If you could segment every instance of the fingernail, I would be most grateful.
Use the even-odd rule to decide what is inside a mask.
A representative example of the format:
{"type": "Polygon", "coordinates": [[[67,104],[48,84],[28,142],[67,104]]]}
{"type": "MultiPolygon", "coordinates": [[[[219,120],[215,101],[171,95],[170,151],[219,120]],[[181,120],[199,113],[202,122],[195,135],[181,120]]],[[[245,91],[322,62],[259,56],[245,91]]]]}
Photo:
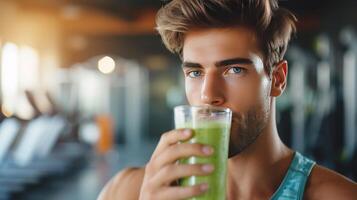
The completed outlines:
{"type": "Polygon", "coordinates": [[[213,148],[209,146],[204,146],[202,149],[203,153],[207,155],[211,155],[213,152],[213,148]]]}
{"type": "Polygon", "coordinates": [[[202,170],[206,172],[212,172],[214,170],[214,166],[210,164],[206,164],[202,166],[202,170]]]}
{"type": "Polygon", "coordinates": [[[201,184],[200,187],[201,191],[207,191],[209,187],[207,183],[203,183],[205,184],[201,184]]]}

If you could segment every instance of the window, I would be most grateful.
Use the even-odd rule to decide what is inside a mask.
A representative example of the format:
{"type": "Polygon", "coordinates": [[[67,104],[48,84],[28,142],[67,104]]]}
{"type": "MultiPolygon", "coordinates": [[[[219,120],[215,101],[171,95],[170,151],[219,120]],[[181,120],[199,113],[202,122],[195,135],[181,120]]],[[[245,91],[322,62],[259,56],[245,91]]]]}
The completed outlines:
{"type": "Polygon", "coordinates": [[[38,79],[39,71],[39,58],[38,54],[36,50],[28,46],[23,46],[19,47],[18,45],[9,42],[4,44],[1,54],[1,88],[3,104],[2,106],[3,112],[6,116],[10,116],[14,113],[16,113],[21,117],[25,118],[29,118],[33,115],[33,111],[26,99],[24,95],[24,90],[28,89],[33,91],[38,88],[39,78],[38,79]]]}

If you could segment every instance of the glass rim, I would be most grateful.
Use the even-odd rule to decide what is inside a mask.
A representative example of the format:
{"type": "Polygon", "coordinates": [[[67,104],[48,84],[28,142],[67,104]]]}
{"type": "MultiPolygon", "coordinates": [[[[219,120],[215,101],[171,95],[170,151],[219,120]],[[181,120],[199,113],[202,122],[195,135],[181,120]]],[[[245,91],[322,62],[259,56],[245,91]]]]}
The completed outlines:
{"type": "Polygon", "coordinates": [[[180,106],[176,106],[175,105],[174,110],[185,110],[198,109],[196,110],[200,109],[204,109],[206,108],[219,111],[220,112],[232,113],[232,110],[230,108],[222,107],[207,105],[178,105],[180,106]]]}

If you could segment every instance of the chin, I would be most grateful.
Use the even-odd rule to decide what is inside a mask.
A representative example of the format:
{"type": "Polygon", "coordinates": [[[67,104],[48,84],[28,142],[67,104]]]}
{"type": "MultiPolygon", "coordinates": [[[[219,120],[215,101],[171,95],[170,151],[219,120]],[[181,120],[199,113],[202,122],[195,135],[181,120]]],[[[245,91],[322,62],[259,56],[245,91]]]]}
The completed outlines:
{"type": "Polygon", "coordinates": [[[229,148],[228,157],[230,158],[235,156],[238,155],[246,150],[250,145],[254,144],[261,134],[263,129],[259,129],[255,128],[258,127],[256,123],[249,123],[249,119],[248,121],[242,122],[242,121],[238,123],[236,120],[236,122],[232,121],[232,126],[230,135],[229,148]]]}

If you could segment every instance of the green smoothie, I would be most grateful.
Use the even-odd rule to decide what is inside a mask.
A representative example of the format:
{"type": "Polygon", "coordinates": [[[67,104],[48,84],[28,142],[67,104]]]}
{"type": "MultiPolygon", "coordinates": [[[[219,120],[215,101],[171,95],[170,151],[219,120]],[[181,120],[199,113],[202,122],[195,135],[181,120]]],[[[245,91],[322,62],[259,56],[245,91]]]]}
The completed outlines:
{"type": "MultiPolygon", "coordinates": [[[[180,163],[185,164],[201,164],[208,163],[213,164],[215,168],[214,172],[207,176],[195,176],[184,178],[180,180],[180,185],[185,186],[189,186],[196,185],[202,183],[208,183],[209,189],[204,195],[192,198],[190,200],[225,200],[227,170],[228,148],[229,139],[230,131],[230,124],[225,123],[221,122],[203,122],[194,126],[193,130],[194,136],[187,142],[191,143],[195,143],[208,144],[214,148],[214,154],[209,157],[191,157],[184,159],[180,160],[180,163]]],[[[191,127],[186,124],[186,128],[192,128],[191,127]]]]}

